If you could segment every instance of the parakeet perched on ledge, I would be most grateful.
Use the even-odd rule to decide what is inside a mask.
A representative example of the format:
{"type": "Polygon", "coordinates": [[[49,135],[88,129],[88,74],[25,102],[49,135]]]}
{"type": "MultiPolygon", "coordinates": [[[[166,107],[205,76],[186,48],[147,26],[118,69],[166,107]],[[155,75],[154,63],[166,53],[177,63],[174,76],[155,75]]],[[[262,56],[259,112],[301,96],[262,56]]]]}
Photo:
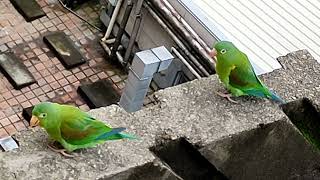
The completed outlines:
{"type": "Polygon", "coordinates": [[[258,77],[255,73],[253,68],[246,54],[240,51],[232,42],[224,41],[220,41],[215,44],[213,50],[210,55],[217,57],[216,71],[220,79],[224,85],[231,94],[224,94],[216,92],[221,96],[225,97],[229,100],[236,103],[236,102],[229,97],[232,95],[237,97],[239,96],[248,95],[263,98],[268,98],[272,100],[277,101],[281,103],[285,103],[282,99],[273,92],[268,89],[258,77]]]}
{"type": "Polygon", "coordinates": [[[121,127],[117,128],[111,128],[101,121],[92,117],[78,108],[73,106],[67,105],[61,105],[56,103],[44,102],[35,106],[32,112],[32,118],[29,126],[33,127],[39,125],[44,128],[52,139],[60,143],[65,149],[57,149],[53,147],[49,143],[48,147],[54,151],[59,152],[64,155],[68,157],[72,157],[74,156],[65,152],[65,151],[69,152],[69,153],[77,149],[84,148],[93,147],[99,144],[103,143],[108,140],[114,140],[126,138],[131,139],[136,139],[133,135],[122,133],[121,132],[126,129],[121,127]]]}

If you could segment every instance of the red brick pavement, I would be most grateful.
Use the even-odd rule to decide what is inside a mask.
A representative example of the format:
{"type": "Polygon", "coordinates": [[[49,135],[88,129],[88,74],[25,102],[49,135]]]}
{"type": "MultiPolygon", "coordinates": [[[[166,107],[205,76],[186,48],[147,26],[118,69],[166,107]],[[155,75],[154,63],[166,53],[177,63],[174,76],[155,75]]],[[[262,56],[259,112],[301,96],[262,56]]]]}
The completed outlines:
{"type": "MultiPolygon", "coordinates": [[[[124,80],[127,76],[104,60],[104,52],[98,43],[98,39],[102,36],[97,30],[90,28],[74,15],[66,11],[57,4],[50,4],[51,1],[41,0],[37,0],[39,4],[47,15],[46,16],[28,23],[24,19],[16,10],[12,5],[9,0],[0,0],[0,52],[13,51],[16,56],[20,58],[34,76],[38,83],[16,91],[2,74],[0,74],[0,137],[11,135],[20,130],[26,129],[27,123],[23,118],[21,114],[23,109],[36,104],[42,101],[51,101],[75,105],[84,110],[90,109],[79,96],[76,91],[77,87],[82,83],[96,82],[100,79],[110,79],[118,89],[119,94],[124,86],[124,80]],[[42,36],[50,32],[59,31],[63,31],[79,46],[81,51],[87,59],[87,63],[71,70],[66,70],[59,61],[42,41],[42,36]]],[[[99,5],[91,4],[76,11],[84,17],[89,17],[96,20],[98,16],[99,5]]]]}

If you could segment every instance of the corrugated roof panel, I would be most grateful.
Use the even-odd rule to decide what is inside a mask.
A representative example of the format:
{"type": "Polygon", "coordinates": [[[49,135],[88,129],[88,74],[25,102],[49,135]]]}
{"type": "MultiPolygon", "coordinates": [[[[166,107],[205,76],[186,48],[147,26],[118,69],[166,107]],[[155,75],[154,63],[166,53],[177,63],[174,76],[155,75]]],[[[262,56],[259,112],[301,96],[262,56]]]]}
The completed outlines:
{"type": "Polygon", "coordinates": [[[229,40],[236,44],[241,50],[247,54],[255,69],[258,74],[266,73],[281,67],[276,58],[280,56],[299,49],[307,49],[318,61],[320,58],[320,53],[318,50],[320,46],[320,10],[316,7],[320,7],[320,2],[316,1],[282,0],[256,1],[257,0],[236,0],[232,1],[228,0],[180,0],[207,28],[213,32],[222,32],[215,35],[222,40],[229,40]]]}

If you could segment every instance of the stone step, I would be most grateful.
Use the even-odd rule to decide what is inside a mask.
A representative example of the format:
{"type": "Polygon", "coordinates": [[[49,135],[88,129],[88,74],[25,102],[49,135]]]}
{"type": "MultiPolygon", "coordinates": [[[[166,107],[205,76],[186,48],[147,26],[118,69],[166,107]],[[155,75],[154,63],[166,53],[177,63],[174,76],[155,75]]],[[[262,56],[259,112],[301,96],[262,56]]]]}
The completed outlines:
{"type": "Polygon", "coordinates": [[[84,84],[80,86],[79,86],[77,90],[80,95],[85,101],[90,108],[96,108],[103,107],[118,103],[120,97],[119,95],[113,87],[111,82],[108,80],[104,79],[98,81],[91,84],[84,84]]]}
{"type": "Polygon", "coordinates": [[[272,123],[262,125],[258,128],[246,131],[226,137],[214,142],[200,150],[204,157],[206,157],[211,163],[215,163],[215,165],[231,179],[237,179],[241,180],[256,179],[264,180],[275,179],[316,179],[320,177],[320,171],[315,171],[314,167],[319,167],[320,154],[299,132],[294,126],[294,125],[285,119],[272,123]]]}
{"type": "Polygon", "coordinates": [[[39,5],[36,1],[37,0],[10,0],[10,1],[20,14],[24,17],[27,22],[29,22],[42,17],[46,15],[39,5]]]}
{"type": "Polygon", "coordinates": [[[64,32],[55,32],[50,34],[43,37],[44,42],[48,45],[48,46],[56,55],[60,61],[65,67],[66,69],[70,69],[85,63],[86,61],[82,54],[80,53],[79,49],[70,38],[66,36],[64,32]]]}
{"type": "Polygon", "coordinates": [[[3,54],[0,54],[0,68],[1,72],[5,75],[8,80],[12,85],[15,89],[20,89],[36,82],[36,81],[25,65],[13,54],[11,53],[7,53],[3,54]]]}

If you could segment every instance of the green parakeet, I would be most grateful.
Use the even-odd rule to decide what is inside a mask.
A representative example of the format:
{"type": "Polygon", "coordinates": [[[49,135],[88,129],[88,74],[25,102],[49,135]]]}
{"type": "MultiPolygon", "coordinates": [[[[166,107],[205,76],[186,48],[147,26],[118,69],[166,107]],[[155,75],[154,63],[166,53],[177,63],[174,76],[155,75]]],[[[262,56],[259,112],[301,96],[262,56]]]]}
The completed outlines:
{"type": "MultiPolygon", "coordinates": [[[[92,117],[78,108],[68,105],[61,105],[56,103],[44,102],[35,106],[32,112],[32,118],[29,126],[35,126],[39,125],[44,128],[52,139],[60,143],[64,147],[67,152],[71,152],[77,149],[91,147],[93,147],[104,142],[108,140],[113,140],[126,138],[133,139],[136,137],[120,132],[126,129],[124,128],[111,128],[101,121],[92,117]]],[[[64,155],[69,155],[57,150],[56,152],[60,152],[64,155]]],[[[48,146],[52,149],[54,148],[48,146]]]]}
{"type": "Polygon", "coordinates": [[[220,79],[225,86],[231,93],[234,96],[239,97],[237,96],[249,95],[258,97],[263,98],[268,98],[282,103],[286,103],[282,99],[273,92],[268,89],[256,75],[252,66],[246,54],[240,51],[232,42],[224,41],[220,41],[215,44],[213,48],[217,51],[213,54],[217,56],[216,71],[220,79]]]}

